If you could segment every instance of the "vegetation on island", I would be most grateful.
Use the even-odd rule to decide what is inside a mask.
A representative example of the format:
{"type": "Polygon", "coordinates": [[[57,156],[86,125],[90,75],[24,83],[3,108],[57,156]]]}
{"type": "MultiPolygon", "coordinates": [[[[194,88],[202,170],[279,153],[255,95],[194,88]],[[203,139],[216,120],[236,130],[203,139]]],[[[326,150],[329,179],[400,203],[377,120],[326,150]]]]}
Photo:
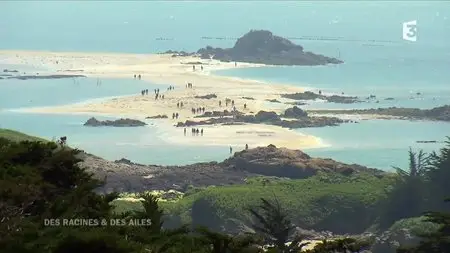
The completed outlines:
{"type": "Polygon", "coordinates": [[[97,190],[103,183],[79,166],[78,151],[55,143],[20,139],[12,132],[1,131],[0,150],[0,252],[65,252],[212,252],[216,253],[235,252],[298,252],[303,248],[304,252],[316,253],[343,252],[361,252],[364,248],[376,253],[435,253],[450,252],[450,205],[442,201],[450,194],[447,183],[450,178],[450,139],[444,148],[437,153],[409,152],[410,168],[396,168],[396,173],[372,174],[366,171],[345,175],[332,172],[319,174],[305,179],[295,179],[261,177],[250,179],[243,185],[207,187],[203,189],[191,188],[178,201],[162,202],[154,195],[147,193],[137,195],[140,199],[134,210],[117,210],[119,193],[98,194],[97,190]],[[64,226],[50,223],[62,218],[107,219],[153,221],[139,226],[105,226],[93,224],[89,226],[64,226]],[[412,245],[402,242],[382,241],[386,231],[397,231],[409,226],[416,224],[412,231],[417,242],[412,245]],[[331,230],[342,236],[308,234],[306,229],[331,230]],[[304,239],[318,239],[324,241],[310,249],[304,239]],[[231,226],[232,222],[240,224],[236,227],[231,226]]]}

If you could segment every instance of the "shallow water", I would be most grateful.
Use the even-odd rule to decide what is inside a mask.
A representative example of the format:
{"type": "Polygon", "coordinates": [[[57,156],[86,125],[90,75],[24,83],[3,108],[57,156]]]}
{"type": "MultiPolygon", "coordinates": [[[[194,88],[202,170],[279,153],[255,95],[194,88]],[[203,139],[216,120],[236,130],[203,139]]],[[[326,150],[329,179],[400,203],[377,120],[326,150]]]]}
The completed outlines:
{"type": "MultiPolygon", "coordinates": [[[[192,2],[174,1],[58,2],[0,1],[0,49],[27,49],[34,50],[150,53],[168,50],[181,50],[194,51],[207,45],[218,47],[231,47],[236,41],[217,37],[238,37],[252,29],[269,29],[277,35],[288,37],[315,36],[340,37],[337,41],[293,40],[304,46],[305,50],[341,58],[346,64],[324,67],[288,67],[228,70],[218,74],[255,79],[291,83],[326,92],[361,96],[376,95],[380,102],[345,105],[326,103],[313,103],[303,108],[364,108],[398,106],[428,108],[450,103],[450,43],[450,1],[398,1],[389,3],[373,1],[242,1],[192,2]],[[402,21],[418,20],[418,42],[406,42],[401,40],[402,21]],[[203,35],[215,38],[210,40],[202,39],[203,35]],[[382,19],[372,20],[367,17],[381,17],[382,19]],[[395,97],[393,101],[383,100],[388,97],[395,97]]],[[[80,126],[89,116],[38,115],[4,112],[0,112],[0,125],[49,138],[66,134],[70,143],[109,159],[125,157],[142,163],[165,164],[184,164],[196,161],[221,160],[228,156],[228,147],[190,147],[187,153],[186,148],[165,143],[157,136],[160,129],[150,126],[131,130],[114,128],[106,130],[80,126]]],[[[329,148],[306,150],[310,154],[330,157],[346,162],[357,162],[364,165],[388,169],[394,165],[405,166],[408,146],[430,149],[438,148],[439,144],[415,145],[415,140],[442,140],[443,136],[450,135],[448,124],[432,122],[384,121],[376,120],[330,128],[298,130],[316,135],[333,146],[329,148]]],[[[96,86],[96,79],[79,79],[78,84],[72,80],[0,80],[0,109],[64,104],[105,97],[134,94],[151,85],[126,79],[104,79],[101,86],[96,86]]],[[[27,72],[37,72],[41,70],[20,66],[8,66],[27,72]]]]}

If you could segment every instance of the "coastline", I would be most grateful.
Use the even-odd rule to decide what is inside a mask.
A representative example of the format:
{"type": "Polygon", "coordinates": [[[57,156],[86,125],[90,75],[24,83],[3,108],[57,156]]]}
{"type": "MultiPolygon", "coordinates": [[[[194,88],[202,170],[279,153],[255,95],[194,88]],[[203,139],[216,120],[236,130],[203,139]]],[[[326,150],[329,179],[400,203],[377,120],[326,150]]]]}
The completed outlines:
{"type": "MultiPolygon", "coordinates": [[[[38,73],[59,74],[81,74],[91,78],[127,78],[131,83],[146,81],[155,84],[162,84],[174,86],[174,90],[160,92],[166,97],[162,100],[154,100],[153,90],[149,90],[149,95],[141,96],[137,87],[136,96],[120,96],[113,98],[99,98],[61,106],[22,108],[13,111],[29,113],[72,114],[80,114],[99,115],[113,117],[127,117],[141,119],[150,116],[166,114],[170,119],[162,119],[150,120],[153,124],[164,129],[166,139],[169,143],[183,145],[195,145],[204,146],[213,145],[238,147],[247,144],[251,147],[272,145],[294,149],[318,148],[326,146],[319,138],[302,134],[298,132],[274,126],[250,124],[227,126],[203,126],[206,135],[198,137],[183,136],[183,129],[174,127],[177,122],[194,119],[190,108],[205,107],[210,110],[222,111],[226,109],[231,111],[231,106],[219,106],[218,101],[227,98],[234,100],[238,110],[248,113],[263,110],[274,110],[263,105],[267,99],[277,98],[279,94],[289,92],[302,92],[306,89],[287,84],[277,84],[273,85],[260,81],[214,75],[213,71],[234,68],[263,67],[268,65],[259,64],[239,63],[235,66],[234,62],[228,63],[211,60],[203,60],[198,57],[172,57],[166,54],[136,54],[100,53],[28,51],[0,51],[0,58],[4,64],[17,64],[49,69],[38,73]],[[202,62],[205,69],[193,71],[191,63],[202,62]],[[217,99],[199,99],[194,96],[202,96],[216,93],[217,99]],[[171,114],[179,111],[180,118],[172,120],[171,114]],[[176,105],[180,100],[186,105],[181,110],[176,105]],[[134,80],[133,75],[142,75],[142,80],[134,80]],[[194,87],[188,90],[185,86],[189,81],[194,87]],[[247,104],[247,108],[243,110],[243,104],[247,104]],[[243,98],[250,96],[253,100],[243,98]]],[[[101,85],[106,88],[107,84],[101,85]]]]}

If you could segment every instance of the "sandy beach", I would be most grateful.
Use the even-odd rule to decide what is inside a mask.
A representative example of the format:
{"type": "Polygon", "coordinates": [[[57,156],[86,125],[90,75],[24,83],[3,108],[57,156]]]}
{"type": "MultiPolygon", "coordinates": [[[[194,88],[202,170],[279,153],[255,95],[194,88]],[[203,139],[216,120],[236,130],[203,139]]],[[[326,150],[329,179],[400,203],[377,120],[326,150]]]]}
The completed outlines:
{"type": "MultiPolygon", "coordinates": [[[[61,74],[77,74],[99,78],[124,78],[124,85],[133,85],[133,83],[149,81],[149,94],[142,96],[138,87],[135,96],[128,96],[109,99],[103,101],[87,102],[54,107],[40,107],[26,109],[27,112],[41,113],[76,114],[101,114],[140,119],[150,116],[167,115],[169,119],[156,119],[151,121],[164,129],[165,138],[169,143],[192,145],[206,145],[243,146],[247,144],[252,147],[273,144],[277,146],[296,149],[320,147],[324,145],[318,137],[303,135],[298,132],[274,126],[249,124],[228,126],[203,126],[204,136],[190,136],[190,131],[184,136],[183,128],[173,127],[178,122],[183,122],[187,120],[206,120],[195,118],[191,108],[205,107],[205,111],[215,111],[232,110],[231,102],[228,106],[224,105],[226,99],[234,100],[236,109],[245,113],[252,114],[261,110],[282,111],[292,105],[268,107],[268,99],[279,99],[279,94],[284,93],[302,92],[304,89],[286,84],[270,84],[252,80],[245,80],[237,78],[217,76],[213,75],[211,71],[234,68],[259,67],[263,65],[234,62],[226,63],[192,56],[186,57],[173,57],[167,54],[151,54],[147,55],[127,54],[95,53],[76,53],[33,51],[0,51],[0,63],[26,65],[44,69],[38,75],[61,74]],[[155,99],[155,95],[150,83],[174,86],[173,90],[159,90],[164,99],[155,99]],[[215,94],[218,98],[204,99],[195,97],[215,94]],[[179,119],[172,119],[173,112],[179,114],[179,119]],[[142,80],[134,79],[134,75],[141,75],[142,80]],[[192,83],[193,88],[186,88],[186,83],[192,83]],[[183,108],[176,107],[179,102],[183,102],[183,108]],[[197,62],[195,72],[192,64],[197,62]],[[203,70],[199,69],[202,62],[203,70]]],[[[108,83],[101,83],[102,88],[107,89],[108,83]]],[[[27,73],[27,75],[33,75],[38,73],[27,73]]]]}

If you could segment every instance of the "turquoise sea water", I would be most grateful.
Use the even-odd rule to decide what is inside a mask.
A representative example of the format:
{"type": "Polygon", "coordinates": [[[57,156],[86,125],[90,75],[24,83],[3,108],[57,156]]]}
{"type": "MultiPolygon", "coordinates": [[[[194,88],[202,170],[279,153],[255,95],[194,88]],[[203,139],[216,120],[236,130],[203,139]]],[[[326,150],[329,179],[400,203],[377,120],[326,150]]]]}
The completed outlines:
{"type": "MultiPolygon", "coordinates": [[[[194,51],[209,44],[218,47],[231,47],[235,41],[222,39],[205,40],[200,37],[238,37],[251,29],[268,29],[278,35],[289,37],[313,36],[338,37],[338,41],[294,40],[306,50],[341,58],[346,63],[338,66],[304,67],[286,67],[226,70],[217,74],[295,84],[329,92],[361,96],[376,95],[381,102],[349,105],[339,105],[327,103],[312,103],[305,108],[339,108],[401,106],[428,108],[450,103],[450,2],[446,1],[313,1],[185,1],[97,1],[61,2],[1,1],[0,6],[0,49],[17,49],[67,51],[96,51],[146,53],[173,49],[194,51]],[[418,42],[402,41],[402,21],[418,20],[418,42]],[[394,97],[395,101],[385,101],[386,97],[394,97]]],[[[0,112],[0,127],[8,127],[46,137],[67,135],[70,143],[109,159],[128,158],[142,163],[181,164],[197,161],[220,160],[228,156],[226,147],[192,147],[190,152],[183,152],[185,148],[167,144],[158,137],[158,129],[151,125],[138,130],[114,129],[108,131],[81,127],[88,116],[40,115],[6,112],[0,112]]],[[[409,146],[430,150],[439,148],[440,144],[416,144],[415,140],[441,140],[450,133],[448,123],[374,120],[337,127],[299,130],[320,137],[332,147],[307,150],[310,154],[387,169],[393,166],[406,166],[409,146]]],[[[96,80],[80,79],[78,85],[71,80],[38,80],[20,81],[0,80],[0,108],[7,109],[20,107],[53,105],[83,101],[89,99],[132,94],[140,91],[145,84],[130,80],[105,79],[100,87],[96,87],[96,80]]],[[[9,66],[26,72],[31,70],[18,66],[9,66]]]]}

